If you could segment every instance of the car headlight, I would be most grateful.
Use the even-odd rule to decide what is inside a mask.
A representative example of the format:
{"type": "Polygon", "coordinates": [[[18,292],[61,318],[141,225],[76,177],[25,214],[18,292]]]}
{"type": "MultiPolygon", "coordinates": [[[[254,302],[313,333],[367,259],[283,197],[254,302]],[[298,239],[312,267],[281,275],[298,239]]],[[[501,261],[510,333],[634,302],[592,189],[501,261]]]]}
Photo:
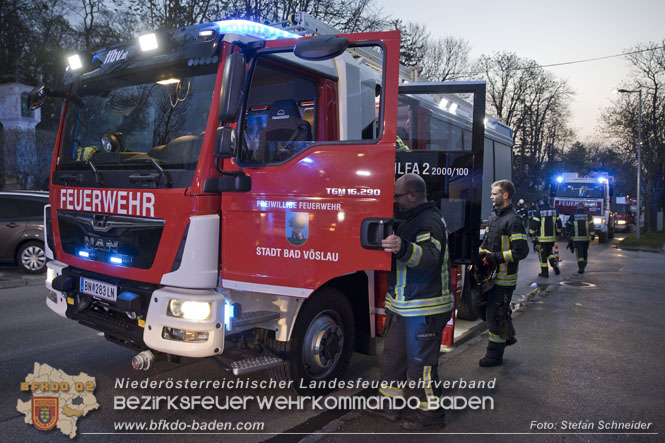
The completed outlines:
{"type": "Polygon", "coordinates": [[[173,299],[169,301],[167,315],[179,318],[183,318],[189,320],[208,320],[211,318],[212,310],[212,306],[210,302],[206,302],[186,300],[186,301],[173,299]]]}
{"type": "Polygon", "coordinates": [[[598,217],[593,217],[593,220],[594,224],[604,224],[606,219],[598,217]]]}
{"type": "Polygon", "coordinates": [[[626,221],[624,220],[619,220],[618,219],[617,224],[621,225],[625,225],[626,223],[626,221]]]}

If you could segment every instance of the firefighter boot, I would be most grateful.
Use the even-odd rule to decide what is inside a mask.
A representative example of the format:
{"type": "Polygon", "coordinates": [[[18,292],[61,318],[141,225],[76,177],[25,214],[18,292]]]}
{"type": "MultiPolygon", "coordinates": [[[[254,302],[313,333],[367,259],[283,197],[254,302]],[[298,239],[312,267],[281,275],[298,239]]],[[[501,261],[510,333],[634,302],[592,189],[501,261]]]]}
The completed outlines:
{"type": "Polygon", "coordinates": [[[537,277],[542,277],[547,278],[549,277],[548,272],[548,268],[541,268],[541,273],[537,275],[539,276],[537,277]]]}
{"type": "Polygon", "coordinates": [[[506,344],[505,342],[499,343],[493,341],[489,341],[487,349],[486,356],[479,361],[479,365],[482,367],[492,367],[502,365],[503,361],[502,360],[504,351],[506,344]]]}
{"type": "Polygon", "coordinates": [[[416,431],[428,428],[443,428],[445,425],[445,412],[441,407],[440,409],[429,411],[416,410],[412,413],[400,421],[400,427],[404,429],[416,431]]]}

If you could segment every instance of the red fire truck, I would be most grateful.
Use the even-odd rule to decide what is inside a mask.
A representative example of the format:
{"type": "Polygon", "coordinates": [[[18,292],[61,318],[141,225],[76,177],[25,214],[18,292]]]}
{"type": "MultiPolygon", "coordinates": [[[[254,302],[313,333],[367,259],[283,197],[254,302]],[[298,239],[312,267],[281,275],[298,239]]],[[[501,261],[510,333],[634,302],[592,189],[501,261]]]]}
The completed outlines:
{"type": "Polygon", "coordinates": [[[585,176],[566,172],[556,177],[556,182],[551,187],[551,206],[559,211],[563,223],[565,224],[569,216],[576,211],[578,203],[583,203],[586,209],[593,217],[595,235],[597,235],[601,244],[614,237],[615,229],[615,218],[610,204],[613,193],[613,178],[605,172],[600,172],[585,176]]]}
{"type": "Polygon", "coordinates": [[[614,214],[615,218],[615,231],[626,232],[630,232],[631,226],[635,224],[637,209],[637,199],[624,195],[617,195],[615,199],[615,210],[614,214]]]}
{"type": "Polygon", "coordinates": [[[353,350],[372,354],[391,257],[378,246],[391,227],[395,176],[414,171],[426,179],[430,198],[441,204],[450,230],[450,258],[457,266],[470,263],[478,248],[481,216],[490,212],[489,185],[495,177],[510,178],[511,130],[495,122],[485,122],[485,83],[406,83],[409,72],[399,66],[400,38],[398,31],[340,35],[301,12],[287,23],[271,26],[239,20],[220,21],[152,34],[90,54],[72,54],[63,90],[34,89],[31,106],[39,106],[48,95],[65,97],[51,168],[50,206],[45,212],[49,294],[45,303],[56,313],[104,333],[106,339],[139,351],[132,363],[145,369],[156,355],[170,358],[219,356],[238,375],[265,368],[304,382],[330,380],[344,373],[353,350]],[[397,134],[406,148],[395,154],[397,134]]]}

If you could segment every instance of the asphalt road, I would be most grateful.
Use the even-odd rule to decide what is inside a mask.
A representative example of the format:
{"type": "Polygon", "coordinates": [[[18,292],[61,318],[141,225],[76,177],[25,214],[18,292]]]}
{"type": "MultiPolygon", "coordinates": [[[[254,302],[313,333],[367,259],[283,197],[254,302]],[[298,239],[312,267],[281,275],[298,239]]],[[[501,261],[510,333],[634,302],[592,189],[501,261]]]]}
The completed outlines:
{"type": "MultiPolygon", "coordinates": [[[[476,364],[484,352],[486,336],[476,337],[440,359],[440,374],[446,380],[497,380],[494,390],[450,389],[448,395],[493,397],[494,410],[449,410],[445,433],[510,433],[561,432],[561,422],[635,421],[651,422],[650,432],[662,432],[665,416],[665,407],[661,397],[665,386],[659,371],[665,361],[659,340],[665,304],[661,296],[665,278],[662,274],[665,256],[660,254],[621,251],[606,245],[592,245],[591,262],[583,278],[574,273],[576,264],[571,254],[562,252],[561,277],[537,278],[538,262],[533,253],[522,263],[515,301],[538,285],[547,290],[514,320],[520,342],[507,351],[503,368],[482,369],[476,364]],[[533,429],[532,422],[554,424],[558,429],[533,429]],[[557,285],[562,282],[595,284],[591,287],[557,285]]],[[[78,420],[79,441],[217,441],[221,436],[145,434],[141,435],[114,434],[114,424],[124,421],[147,422],[164,419],[170,423],[194,421],[263,422],[263,429],[226,436],[232,441],[367,440],[367,435],[345,433],[397,433],[394,438],[415,439],[401,431],[398,425],[373,418],[357,410],[312,411],[309,404],[285,410],[261,410],[255,401],[237,410],[167,410],[114,410],[114,398],[147,395],[217,395],[221,400],[229,396],[287,396],[289,391],[277,389],[178,390],[174,389],[122,389],[115,386],[118,380],[136,380],[145,377],[130,370],[131,351],[107,342],[94,331],[53,314],[44,303],[45,289],[38,285],[0,289],[0,307],[5,319],[0,325],[3,341],[0,357],[3,362],[2,402],[0,406],[0,431],[3,441],[70,441],[58,431],[41,432],[24,423],[24,418],[16,409],[17,399],[28,401],[30,394],[19,390],[20,382],[32,371],[34,362],[46,363],[73,375],[84,372],[96,378],[97,387],[94,394],[101,407],[78,420]]],[[[215,358],[200,360],[185,360],[179,365],[161,362],[149,376],[156,380],[235,380],[215,358]]],[[[623,441],[627,438],[659,440],[659,436],[587,435],[538,435],[537,441],[623,441]]],[[[346,379],[379,377],[375,358],[355,355],[346,379]]],[[[536,435],[475,435],[460,435],[463,441],[492,441],[533,440],[536,435]]],[[[371,391],[343,390],[334,395],[373,395],[371,391]]],[[[269,380],[265,374],[256,374],[251,380],[269,380]]],[[[417,439],[442,438],[424,435],[417,439]]],[[[3,268],[3,275],[11,272],[3,268]]]]}

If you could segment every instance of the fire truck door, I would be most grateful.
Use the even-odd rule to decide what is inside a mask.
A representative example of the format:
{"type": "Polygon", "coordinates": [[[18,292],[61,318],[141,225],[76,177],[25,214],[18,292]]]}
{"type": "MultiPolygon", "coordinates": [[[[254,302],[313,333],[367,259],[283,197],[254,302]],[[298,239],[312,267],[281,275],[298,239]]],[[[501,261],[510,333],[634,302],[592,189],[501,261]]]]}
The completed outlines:
{"type": "Polygon", "coordinates": [[[249,65],[249,79],[238,126],[238,164],[252,181],[249,192],[222,193],[222,222],[221,275],[223,288],[306,298],[315,290],[335,277],[363,270],[389,270],[391,256],[387,251],[364,249],[361,244],[361,224],[368,218],[390,219],[393,215],[395,140],[395,121],[397,101],[399,33],[393,32],[341,35],[349,41],[348,48],[342,54],[327,60],[306,60],[294,55],[293,50],[280,41],[267,41],[265,48],[257,51],[249,65]]]}
{"type": "Polygon", "coordinates": [[[478,250],[481,218],[481,201],[482,195],[485,99],[485,82],[462,82],[458,83],[428,83],[401,85],[399,89],[397,135],[401,144],[396,156],[395,179],[407,173],[417,173],[427,182],[428,200],[433,200],[439,206],[446,222],[449,233],[450,260],[454,264],[470,264],[478,250]]]}

